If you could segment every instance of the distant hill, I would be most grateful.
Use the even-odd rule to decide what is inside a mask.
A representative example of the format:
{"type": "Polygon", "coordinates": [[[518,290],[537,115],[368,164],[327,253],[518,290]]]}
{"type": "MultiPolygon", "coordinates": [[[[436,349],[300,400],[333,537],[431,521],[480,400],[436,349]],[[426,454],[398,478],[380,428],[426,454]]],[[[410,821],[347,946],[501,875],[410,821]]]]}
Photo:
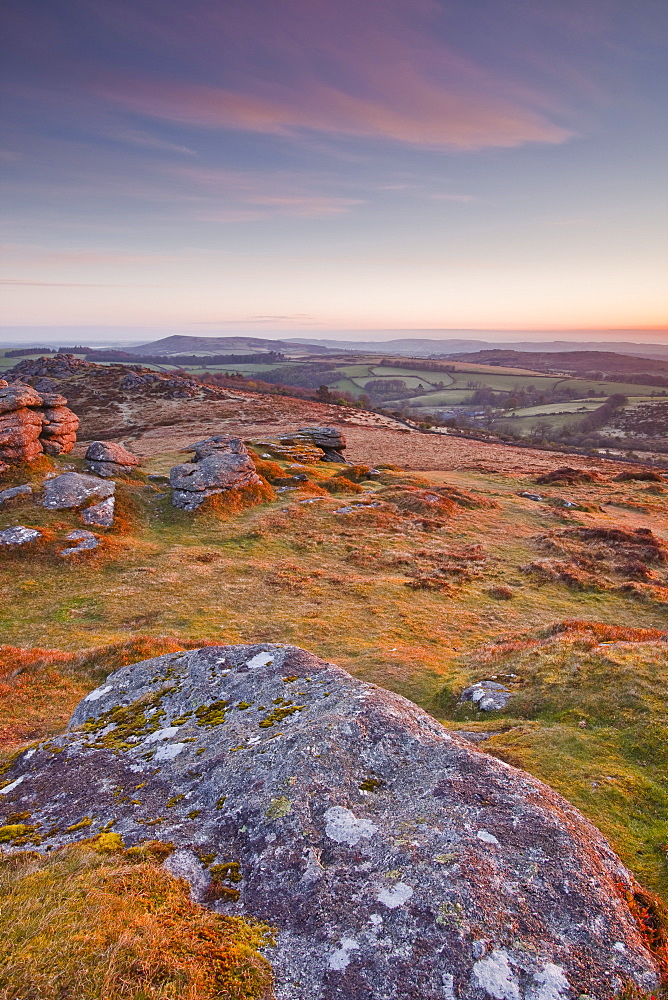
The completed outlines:
{"type": "MultiPolygon", "coordinates": [[[[398,354],[414,357],[444,357],[460,352],[476,352],[499,348],[499,341],[456,338],[441,339],[407,336],[402,338],[372,341],[294,337],[286,337],[284,343],[295,345],[316,345],[339,351],[398,354]]],[[[657,359],[668,361],[668,342],[664,345],[660,344],[606,341],[577,341],[556,340],[552,341],[520,341],[501,345],[501,349],[535,353],[554,353],[587,351],[606,352],[610,351],[618,354],[657,359]]]]}
{"type": "Polygon", "coordinates": [[[588,378],[597,378],[612,376],[627,378],[642,375],[647,384],[666,385],[668,378],[668,361],[632,356],[615,352],[579,350],[563,352],[524,352],[511,349],[491,349],[468,353],[451,354],[448,359],[460,362],[509,367],[523,367],[542,372],[561,372],[588,378]]]}
{"type": "Polygon", "coordinates": [[[235,351],[247,353],[274,352],[288,353],[294,356],[295,353],[329,353],[329,349],[321,346],[301,345],[275,340],[243,336],[233,337],[204,337],[180,335],[174,335],[153,342],[128,348],[129,352],[140,356],[149,355],[207,354],[228,353],[235,351]]]}

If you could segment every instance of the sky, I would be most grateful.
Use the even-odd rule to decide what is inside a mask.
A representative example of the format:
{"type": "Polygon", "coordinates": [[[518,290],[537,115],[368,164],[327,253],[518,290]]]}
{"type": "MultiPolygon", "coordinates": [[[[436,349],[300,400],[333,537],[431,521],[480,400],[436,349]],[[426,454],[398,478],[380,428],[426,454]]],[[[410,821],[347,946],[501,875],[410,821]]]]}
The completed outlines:
{"type": "Polygon", "coordinates": [[[605,330],[604,336],[664,343],[668,264],[666,186],[666,5],[660,0],[278,0],[8,0],[5,12],[2,95],[3,234],[2,322],[13,329],[85,328],[273,336],[348,331],[363,340],[367,330],[475,330],[572,332],[605,330]]]}

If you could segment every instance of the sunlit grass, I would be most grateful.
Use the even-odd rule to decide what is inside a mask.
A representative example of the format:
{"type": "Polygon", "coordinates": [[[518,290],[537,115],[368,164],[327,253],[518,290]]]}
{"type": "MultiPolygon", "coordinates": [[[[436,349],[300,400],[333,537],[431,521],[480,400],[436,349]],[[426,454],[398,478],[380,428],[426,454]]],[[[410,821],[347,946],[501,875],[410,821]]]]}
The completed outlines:
{"type": "Polygon", "coordinates": [[[268,1000],[272,995],[270,966],[257,950],[269,943],[269,929],[237,918],[217,915],[190,901],[188,885],[159,868],[163,845],[148,845],[145,850],[100,852],[94,844],[80,844],[42,856],[33,852],[0,857],[0,999],[5,1000],[196,1000],[268,1000]]]}

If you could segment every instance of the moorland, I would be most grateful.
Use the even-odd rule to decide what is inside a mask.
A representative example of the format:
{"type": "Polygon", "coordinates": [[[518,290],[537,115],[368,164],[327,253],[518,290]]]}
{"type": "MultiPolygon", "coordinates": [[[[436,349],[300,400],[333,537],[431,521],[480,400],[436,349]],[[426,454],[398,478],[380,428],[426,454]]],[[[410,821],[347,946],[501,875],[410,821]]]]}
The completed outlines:
{"type": "MultiPolygon", "coordinates": [[[[43,374],[21,375],[28,382],[47,378],[81,419],[74,452],[10,466],[0,480],[0,490],[27,483],[34,489],[0,505],[0,530],[20,524],[41,531],[39,545],[3,554],[0,738],[4,764],[25,747],[58,736],[79,700],[119,666],[172,650],[238,643],[289,643],[340,665],[354,676],[406,696],[450,729],[465,734],[481,751],[529,772],[562,794],[599,828],[647,893],[657,955],[666,955],[660,912],[668,897],[668,479],[660,464],[667,431],[638,431],[648,409],[665,414],[668,391],[659,361],[641,383],[642,371],[546,372],[479,361],[307,356],[208,365],[204,362],[96,360],[82,353],[43,374]],[[61,558],[62,539],[81,524],[78,510],[49,510],[38,502],[44,481],[66,470],[85,471],[85,447],[94,439],[121,441],[142,464],[117,480],[114,524],[96,529],[99,547],[74,561],[61,558]],[[243,438],[267,491],[257,503],[213,501],[192,514],[171,505],[168,472],[189,454],[191,443],[212,433],[243,438]],[[571,454],[503,443],[498,427],[512,423],[518,435],[548,445],[545,425],[575,428],[613,396],[623,398],[595,429],[617,439],[617,448],[587,446],[585,429],[571,454]],[[300,460],[279,438],[312,425],[337,427],[346,437],[346,463],[300,460]],[[465,688],[491,678],[511,692],[505,706],[488,713],[460,697],[465,688]],[[433,434],[420,416],[450,412],[433,434]],[[647,442],[652,465],[637,460],[639,440],[647,442]],[[286,394],[292,384],[311,393],[300,398],[286,394]],[[459,433],[484,428],[486,440],[459,433]]],[[[270,972],[259,952],[269,930],[230,916],[218,924],[160,871],[159,828],[155,840],[129,857],[117,842],[96,845],[11,861],[3,875],[9,914],[29,913],[23,935],[5,923],[0,952],[22,951],[21,967],[2,996],[11,998],[21,975],[41,984],[31,997],[94,997],[104,981],[107,997],[269,997],[270,972]],[[108,962],[85,928],[93,920],[118,957],[108,962]],[[39,905],[42,896],[64,917],[58,934],[39,905]],[[54,949],[40,954],[26,940],[53,933],[54,949]],[[120,985],[140,976],[147,990],[120,985]],[[177,943],[189,927],[190,952],[177,943]],[[58,981],[78,984],[58,993],[58,981]]]]}

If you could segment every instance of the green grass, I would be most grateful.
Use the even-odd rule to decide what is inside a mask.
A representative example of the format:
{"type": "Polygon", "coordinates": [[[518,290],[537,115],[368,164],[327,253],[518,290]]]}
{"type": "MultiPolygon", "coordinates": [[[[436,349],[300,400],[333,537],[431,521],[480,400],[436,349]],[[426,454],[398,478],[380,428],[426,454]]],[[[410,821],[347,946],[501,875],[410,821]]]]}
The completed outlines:
{"type": "Polygon", "coordinates": [[[581,809],[605,834],[642,883],[668,900],[668,707],[663,693],[668,682],[668,643],[653,641],[616,641],[599,643],[594,635],[581,631],[533,642],[526,650],[519,641],[483,658],[474,656],[464,661],[467,681],[512,673],[511,688],[516,691],[504,710],[493,713],[493,719],[471,707],[458,705],[449,686],[442,692],[440,717],[465,727],[472,722],[504,731],[484,744],[484,749],[540,777],[581,809]]]}
{"type": "Polygon", "coordinates": [[[415,406],[419,407],[424,406],[436,407],[441,406],[450,406],[464,404],[470,399],[472,390],[452,389],[446,389],[430,393],[426,393],[419,396],[412,397],[408,400],[396,401],[410,407],[415,406]]]}

